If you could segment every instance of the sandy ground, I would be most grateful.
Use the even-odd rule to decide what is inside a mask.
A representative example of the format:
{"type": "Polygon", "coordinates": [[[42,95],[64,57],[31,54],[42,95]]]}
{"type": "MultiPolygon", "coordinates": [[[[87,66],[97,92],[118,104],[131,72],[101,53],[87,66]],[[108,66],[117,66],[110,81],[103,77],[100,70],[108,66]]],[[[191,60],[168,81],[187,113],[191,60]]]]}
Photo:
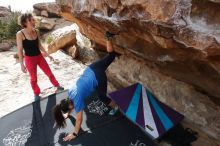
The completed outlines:
{"type": "MultiPolygon", "coordinates": [[[[34,101],[33,93],[29,81],[29,75],[21,72],[20,68],[20,64],[15,61],[17,60],[13,58],[13,54],[16,52],[10,51],[6,52],[0,52],[0,108],[0,117],[1,117],[21,107],[34,101]]],[[[47,60],[54,74],[59,82],[63,86],[67,89],[81,74],[85,67],[85,65],[75,61],[69,56],[60,51],[59,51],[51,55],[55,58],[54,62],[47,60]]],[[[38,79],[39,85],[42,91],[42,96],[45,96],[54,92],[54,88],[48,90],[52,85],[46,75],[38,68],[38,79]]]]}
{"type": "MultiPolygon", "coordinates": [[[[0,117],[1,117],[9,113],[30,103],[34,101],[33,93],[29,81],[29,77],[28,73],[26,74],[22,73],[21,68],[20,70],[20,65],[13,56],[15,53],[15,51],[10,51],[6,52],[0,52],[0,110],[0,117]]],[[[66,89],[79,77],[86,66],[79,61],[78,62],[74,61],[71,57],[60,51],[59,51],[51,55],[55,58],[54,62],[47,60],[55,76],[62,86],[66,89]]],[[[38,68],[38,82],[41,89],[41,96],[45,97],[50,94],[54,93],[55,89],[53,88],[51,89],[52,85],[46,75],[38,68]]],[[[60,28],[63,29],[70,29],[70,27],[79,31],[77,27],[71,22],[67,21],[63,19],[56,19],[55,17],[56,22],[56,26],[52,31],[45,33],[42,37],[42,42],[45,42],[45,39],[52,33],[60,28]],[[69,27],[64,27],[68,25],[69,27]]],[[[42,44],[47,48],[47,43],[42,44]]],[[[82,40],[78,41],[83,45],[82,40]]]]}

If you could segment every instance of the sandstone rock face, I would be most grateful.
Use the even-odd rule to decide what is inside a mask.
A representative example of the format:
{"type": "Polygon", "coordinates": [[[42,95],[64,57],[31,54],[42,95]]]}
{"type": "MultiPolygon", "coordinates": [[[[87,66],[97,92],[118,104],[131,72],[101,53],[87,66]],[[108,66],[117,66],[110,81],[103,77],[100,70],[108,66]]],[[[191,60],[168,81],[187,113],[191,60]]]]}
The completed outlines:
{"type": "Polygon", "coordinates": [[[187,120],[197,125],[205,132],[216,139],[220,139],[220,118],[219,114],[220,96],[220,15],[220,5],[218,0],[206,0],[202,1],[194,0],[158,0],[156,3],[155,0],[84,0],[80,1],[76,0],[55,0],[60,7],[62,16],[68,20],[72,21],[78,24],[81,30],[81,33],[104,48],[105,44],[105,40],[103,36],[106,30],[120,34],[114,39],[114,44],[117,52],[124,54],[119,60],[119,65],[111,68],[110,71],[116,82],[126,85],[134,82],[141,81],[145,86],[150,88],[163,101],[175,108],[186,116],[187,120]],[[132,61],[131,56],[135,56],[134,61],[132,61]],[[129,56],[122,57],[127,54],[129,56]]]}
{"type": "Polygon", "coordinates": [[[74,59],[77,58],[79,54],[79,50],[77,46],[76,48],[75,44],[74,46],[71,46],[63,50],[66,51],[68,54],[69,55],[74,59]]]}
{"type": "Polygon", "coordinates": [[[34,15],[37,16],[41,16],[41,11],[37,10],[39,9],[34,9],[33,12],[34,15]]]}
{"type": "Polygon", "coordinates": [[[92,48],[88,48],[84,47],[83,48],[77,45],[72,45],[74,46],[67,47],[62,50],[67,53],[69,55],[74,59],[76,59],[83,63],[84,64],[88,65],[92,62],[93,62],[99,58],[100,58],[100,54],[99,56],[100,51],[99,53],[92,48]]]}
{"type": "Polygon", "coordinates": [[[12,15],[11,12],[8,8],[1,6],[0,7],[0,21],[6,21],[11,18],[12,15]]]}
{"type": "Polygon", "coordinates": [[[58,29],[52,33],[50,37],[51,37],[52,41],[51,42],[48,46],[48,51],[49,53],[53,53],[57,51],[57,50],[64,49],[71,47],[74,45],[76,45],[77,40],[76,39],[76,32],[73,30],[62,28],[60,29],[58,29]]]}
{"type": "Polygon", "coordinates": [[[57,20],[56,22],[57,29],[55,26],[55,30],[45,38],[47,41],[45,42],[49,43],[48,51],[51,53],[53,53],[60,49],[61,49],[64,51],[73,58],[74,58],[78,59],[84,63],[90,63],[98,58],[99,55],[98,55],[96,51],[95,51],[91,48],[92,46],[90,40],[84,36],[80,33],[79,28],[76,24],[73,24],[70,22],[67,23],[63,22],[65,20],[57,20]],[[59,42],[63,45],[60,46],[54,45],[54,43],[57,44],[53,41],[59,42]],[[60,25],[62,26],[57,26],[60,25]]]}
{"type": "Polygon", "coordinates": [[[0,44],[0,52],[3,51],[9,51],[11,49],[12,45],[8,43],[4,42],[3,42],[1,43],[0,44]]]}
{"type": "Polygon", "coordinates": [[[45,10],[41,11],[41,14],[39,15],[46,17],[50,16],[49,15],[47,11],[45,10]]]}
{"type": "Polygon", "coordinates": [[[118,58],[110,67],[108,71],[108,75],[110,83],[114,83],[117,88],[121,88],[123,86],[127,86],[133,83],[140,82],[146,87],[154,93],[159,99],[161,101],[173,107],[178,111],[182,113],[186,116],[185,119],[187,123],[193,123],[198,126],[204,131],[215,138],[219,138],[220,115],[220,108],[210,101],[209,97],[195,90],[192,86],[182,82],[174,79],[159,72],[158,73],[157,67],[148,62],[134,56],[129,53],[126,53],[118,58]]]}
{"type": "Polygon", "coordinates": [[[67,19],[76,22],[80,27],[82,33],[92,40],[104,46],[105,42],[103,35],[106,30],[109,30],[116,33],[120,32],[120,34],[115,41],[115,47],[121,50],[122,49],[132,52],[141,57],[152,62],[158,66],[164,74],[171,76],[176,79],[191,84],[196,88],[213,97],[220,98],[220,90],[218,90],[220,83],[220,44],[220,13],[217,13],[220,8],[220,6],[211,2],[206,1],[200,2],[196,0],[192,1],[188,0],[166,0],[168,1],[158,0],[156,4],[154,0],[141,0],[137,1],[131,0],[127,1],[123,0],[95,0],[91,1],[87,0],[80,1],[74,0],[58,0],[56,1],[61,7],[62,15],[67,19]]]}
{"type": "Polygon", "coordinates": [[[42,30],[52,30],[54,28],[55,24],[55,20],[50,18],[46,18],[39,16],[34,16],[34,17],[37,22],[37,27],[42,30]]]}
{"type": "Polygon", "coordinates": [[[77,59],[81,61],[83,63],[87,65],[91,64],[91,62],[93,62],[100,58],[100,54],[95,50],[92,48],[83,48],[79,47],[79,57],[77,59]]]}
{"type": "MultiPolygon", "coordinates": [[[[50,2],[46,3],[38,3],[33,6],[35,14],[38,16],[41,15],[42,11],[45,11],[48,13],[48,17],[60,17],[60,13],[59,9],[60,10],[57,4],[53,2],[50,2]]],[[[44,13],[46,12],[42,12],[44,13]]]]}
{"type": "Polygon", "coordinates": [[[209,0],[212,2],[216,3],[220,3],[220,0],[209,0]]]}

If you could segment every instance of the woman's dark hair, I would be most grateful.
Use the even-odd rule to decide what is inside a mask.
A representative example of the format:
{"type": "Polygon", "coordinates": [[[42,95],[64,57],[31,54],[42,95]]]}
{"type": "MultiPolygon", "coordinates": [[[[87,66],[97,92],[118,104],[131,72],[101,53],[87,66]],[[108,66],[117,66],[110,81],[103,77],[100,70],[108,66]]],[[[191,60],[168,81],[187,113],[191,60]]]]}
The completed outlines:
{"type": "Polygon", "coordinates": [[[61,102],[55,106],[54,106],[53,110],[54,118],[56,122],[56,126],[59,128],[65,128],[66,124],[65,117],[64,119],[63,113],[67,113],[69,110],[69,106],[71,102],[69,99],[65,99],[61,100],[61,102]]]}
{"type": "Polygon", "coordinates": [[[26,13],[22,14],[22,15],[18,17],[18,23],[21,27],[26,28],[27,26],[26,27],[26,22],[31,20],[32,16],[33,17],[31,13],[26,13]]]}

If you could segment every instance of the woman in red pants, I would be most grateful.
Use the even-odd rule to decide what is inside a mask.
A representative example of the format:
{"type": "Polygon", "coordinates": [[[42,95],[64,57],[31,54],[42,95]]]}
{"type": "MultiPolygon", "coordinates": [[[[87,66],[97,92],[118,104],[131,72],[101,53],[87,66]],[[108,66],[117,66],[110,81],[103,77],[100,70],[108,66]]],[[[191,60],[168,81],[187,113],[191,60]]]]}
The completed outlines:
{"type": "Polygon", "coordinates": [[[27,14],[22,14],[19,18],[19,22],[23,29],[18,32],[17,32],[16,36],[17,46],[18,50],[19,60],[21,67],[22,72],[26,73],[28,70],[30,77],[30,81],[35,97],[35,99],[39,99],[40,97],[39,95],[41,91],[37,83],[37,66],[39,66],[42,70],[48,77],[53,85],[57,88],[57,92],[63,90],[64,90],[64,88],[60,86],[60,85],[54,76],[48,64],[42,54],[43,52],[44,56],[49,57],[52,61],[53,59],[45,50],[42,45],[40,41],[40,37],[38,33],[35,29],[35,21],[32,15],[33,14],[25,13],[27,14]],[[23,62],[23,57],[24,59],[25,65],[23,62]],[[23,53],[24,50],[24,55],[23,53]]]}

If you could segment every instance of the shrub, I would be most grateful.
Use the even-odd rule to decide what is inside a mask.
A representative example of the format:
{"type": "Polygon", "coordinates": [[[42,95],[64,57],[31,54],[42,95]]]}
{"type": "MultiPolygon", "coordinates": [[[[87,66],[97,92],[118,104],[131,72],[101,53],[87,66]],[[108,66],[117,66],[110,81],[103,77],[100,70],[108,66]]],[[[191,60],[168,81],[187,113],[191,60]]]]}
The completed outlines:
{"type": "Polygon", "coordinates": [[[49,35],[46,40],[46,43],[49,44],[54,40],[53,36],[49,35]]]}
{"type": "Polygon", "coordinates": [[[0,42],[3,42],[1,41],[7,38],[6,31],[7,24],[4,22],[0,20],[0,42]]]}
{"type": "Polygon", "coordinates": [[[15,39],[17,31],[19,31],[21,28],[17,23],[18,16],[22,13],[17,11],[16,12],[12,12],[12,16],[10,17],[8,21],[5,22],[0,20],[0,42],[1,42],[6,39],[15,39]]]}
{"type": "Polygon", "coordinates": [[[19,12],[12,12],[12,17],[8,24],[7,29],[9,39],[10,38],[15,38],[16,34],[21,28],[17,23],[18,17],[22,14],[19,12]]]}

